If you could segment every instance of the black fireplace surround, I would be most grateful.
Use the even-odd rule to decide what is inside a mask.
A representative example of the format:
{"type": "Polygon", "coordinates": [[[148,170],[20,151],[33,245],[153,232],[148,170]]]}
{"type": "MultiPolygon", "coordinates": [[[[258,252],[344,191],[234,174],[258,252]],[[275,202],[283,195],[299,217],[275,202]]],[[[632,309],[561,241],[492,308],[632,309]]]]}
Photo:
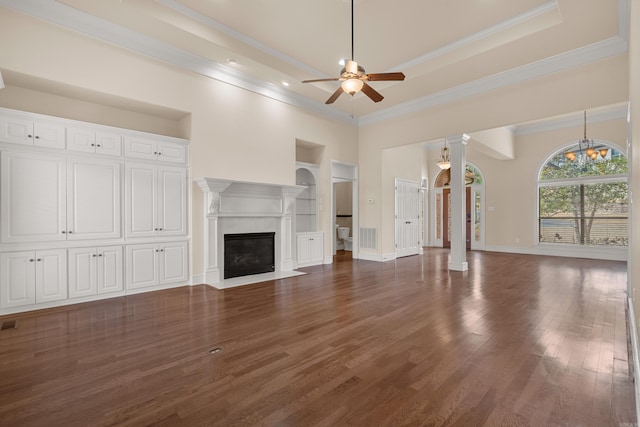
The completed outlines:
{"type": "Polygon", "coordinates": [[[259,233],[224,234],[224,279],[262,273],[271,272],[275,272],[275,232],[263,232],[259,233]]]}

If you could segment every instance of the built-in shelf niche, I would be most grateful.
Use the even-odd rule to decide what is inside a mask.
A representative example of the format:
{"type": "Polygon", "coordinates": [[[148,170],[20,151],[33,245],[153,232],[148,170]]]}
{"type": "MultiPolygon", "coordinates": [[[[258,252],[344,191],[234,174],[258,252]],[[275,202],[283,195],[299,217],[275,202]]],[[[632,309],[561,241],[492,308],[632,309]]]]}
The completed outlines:
{"type": "Polygon", "coordinates": [[[318,218],[317,189],[319,166],[314,164],[300,162],[296,162],[296,185],[308,187],[299,194],[296,200],[296,232],[311,232],[318,231],[318,218]]]}

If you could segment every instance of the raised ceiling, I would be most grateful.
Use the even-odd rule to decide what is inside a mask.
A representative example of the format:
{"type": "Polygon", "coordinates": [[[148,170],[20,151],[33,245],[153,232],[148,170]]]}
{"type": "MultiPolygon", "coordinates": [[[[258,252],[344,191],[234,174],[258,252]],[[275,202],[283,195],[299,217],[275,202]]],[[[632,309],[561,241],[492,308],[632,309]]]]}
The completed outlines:
{"type": "Polygon", "coordinates": [[[300,80],[338,76],[341,68],[338,61],[351,55],[350,0],[20,0],[0,0],[0,6],[20,11],[195,72],[232,83],[277,99],[337,117],[357,116],[361,123],[430,107],[438,104],[591,62],[626,52],[628,0],[406,0],[395,2],[384,0],[355,0],[355,59],[370,72],[404,71],[405,82],[375,82],[371,84],[386,98],[377,105],[360,93],[352,97],[344,95],[329,107],[323,103],[337,87],[337,82],[302,84],[300,80]]]}

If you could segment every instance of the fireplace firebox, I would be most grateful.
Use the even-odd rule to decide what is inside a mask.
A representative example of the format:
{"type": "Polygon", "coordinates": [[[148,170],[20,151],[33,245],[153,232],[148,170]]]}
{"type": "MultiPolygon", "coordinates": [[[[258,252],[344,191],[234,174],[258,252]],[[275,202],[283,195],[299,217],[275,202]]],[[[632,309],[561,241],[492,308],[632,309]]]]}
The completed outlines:
{"type": "Polygon", "coordinates": [[[262,232],[258,233],[224,234],[224,279],[270,272],[275,272],[275,232],[262,232]]]}

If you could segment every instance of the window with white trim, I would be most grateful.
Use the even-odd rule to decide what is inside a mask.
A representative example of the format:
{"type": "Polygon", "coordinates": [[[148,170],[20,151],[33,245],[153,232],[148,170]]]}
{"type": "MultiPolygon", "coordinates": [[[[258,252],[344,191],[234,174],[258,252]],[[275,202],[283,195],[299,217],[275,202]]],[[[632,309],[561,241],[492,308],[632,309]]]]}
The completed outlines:
{"type": "Polygon", "coordinates": [[[627,160],[626,156],[614,148],[602,143],[598,143],[595,150],[606,154],[593,159],[580,151],[577,145],[566,148],[552,155],[540,170],[538,182],[538,234],[540,243],[604,247],[623,247],[628,245],[628,193],[627,160]],[[578,153],[577,157],[567,155],[568,152],[578,153]]]}

